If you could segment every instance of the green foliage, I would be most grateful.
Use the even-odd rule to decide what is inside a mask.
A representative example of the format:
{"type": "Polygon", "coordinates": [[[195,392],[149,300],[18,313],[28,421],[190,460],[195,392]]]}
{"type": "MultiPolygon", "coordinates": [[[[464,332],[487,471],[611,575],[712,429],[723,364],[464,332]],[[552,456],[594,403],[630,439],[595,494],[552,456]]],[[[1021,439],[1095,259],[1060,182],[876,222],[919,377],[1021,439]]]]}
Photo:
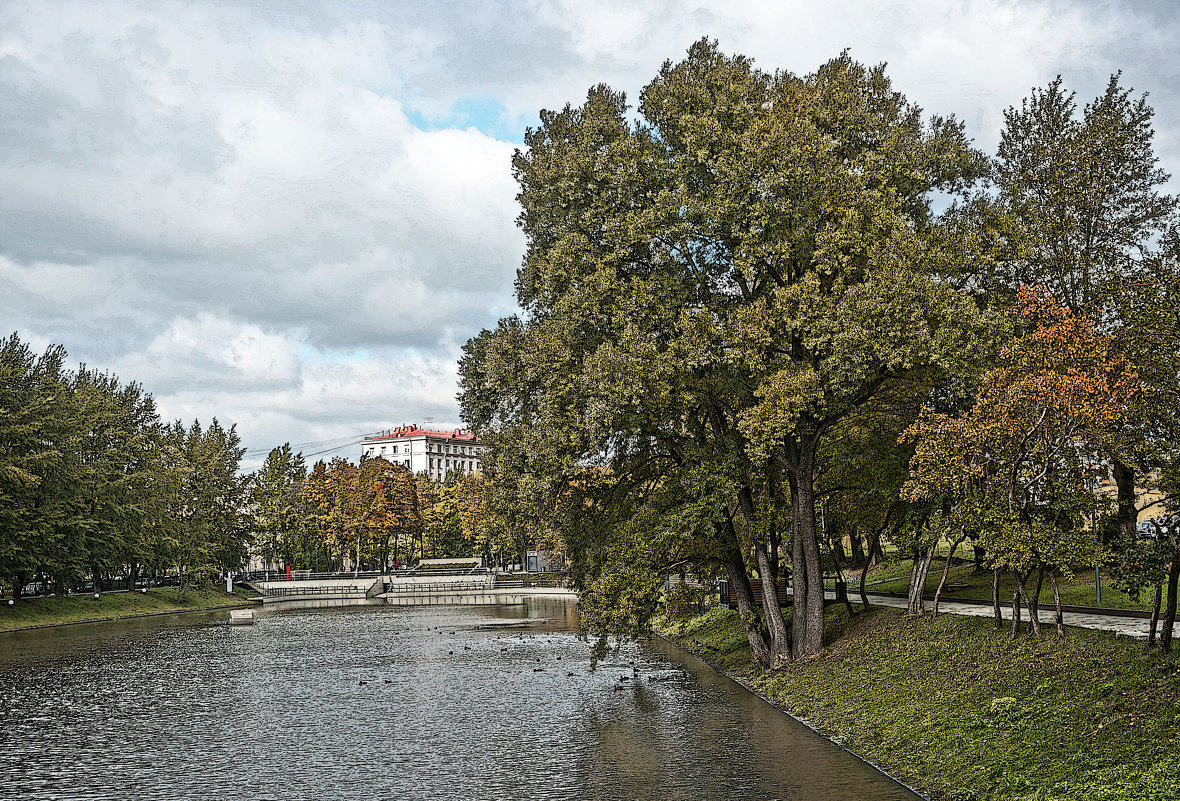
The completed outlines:
{"type": "MultiPolygon", "coordinates": [[[[841,55],[806,77],[761,71],[703,39],[678,63],[667,62],[641,94],[636,120],[622,95],[602,85],[591,89],[582,105],[544,112],[513,161],[528,249],[515,286],[525,318],[506,320],[468,343],[461,363],[463,416],[492,448],[485,466],[498,495],[489,505],[492,516],[511,515],[535,538],[558,534],[573,561],[572,577],[588,598],[609,598],[630,608],[590,615],[591,622],[627,631],[651,617],[660,572],[684,560],[707,572],[725,564],[745,572],[748,548],[778,557],[779,531],[793,531],[798,653],[813,653],[823,638],[814,483],[834,428],[869,409],[881,395],[906,385],[911,403],[978,355],[990,326],[972,299],[936,277],[952,269],[943,225],[929,207],[933,191],[958,195],[987,171],[986,159],[968,146],[959,123],[937,116],[926,122],[884,74],[841,55]]],[[[767,654],[788,657],[784,626],[771,611],[767,654]]]]}
{"type": "Polygon", "coordinates": [[[204,432],[197,423],[188,432],[178,424],[161,427],[152,397],[139,386],[82,366],[73,372],[64,370],[65,350],[53,345],[37,358],[15,333],[0,344],[0,575],[18,588],[35,575],[52,578],[60,592],[85,578],[124,574],[133,580],[143,568],[212,566],[218,569],[238,566],[245,554],[245,534],[240,521],[242,480],[236,474],[241,453],[235,431],[225,431],[215,422],[204,432]]]}
{"type": "Polygon", "coordinates": [[[1035,89],[1019,108],[1007,109],[995,173],[1001,200],[1023,229],[1023,254],[1011,264],[1013,284],[1041,284],[1077,315],[1098,312],[1111,282],[1136,273],[1145,255],[1151,257],[1152,243],[1174,223],[1177,199],[1157,191],[1170,177],[1160,169],[1152,145],[1154,112],[1143,97],[1132,98],[1132,90],[1121,87],[1118,74],[1111,77],[1104,93],[1085,106],[1079,118],[1074,93],[1064,90],[1060,76],[1043,89],[1035,89]]]}
{"type": "Polygon", "coordinates": [[[315,542],[311,535],[311,512],[302,493],[303,485],[307,472],[302,455],[292,453],[289,443],[271,450],[262,468],[251,477],[250,492],[252,516],[251,525],[255,553],[270,563],[290,564],[300,568],[308,568],[314,564],[315,542]]]}

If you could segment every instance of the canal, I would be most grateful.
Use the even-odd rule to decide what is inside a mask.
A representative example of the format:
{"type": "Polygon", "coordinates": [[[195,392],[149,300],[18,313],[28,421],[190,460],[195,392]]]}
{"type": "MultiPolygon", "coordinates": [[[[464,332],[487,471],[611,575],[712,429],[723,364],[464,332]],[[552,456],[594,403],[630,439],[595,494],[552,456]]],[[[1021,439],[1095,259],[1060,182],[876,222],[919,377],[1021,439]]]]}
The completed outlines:
{"type": "Polygon", "coordinates": [[[525,605],[489,607],[350,607],[261,611],[253,627],[229,627],[224,612],[0,634],[0,798],[267,799],[809,799],[916,799],[909,791],[671,645],[658,640],[625,645],[592,668],[589,647],[575,636],[576,609],[560,601],[535,600],[525,605]]]}

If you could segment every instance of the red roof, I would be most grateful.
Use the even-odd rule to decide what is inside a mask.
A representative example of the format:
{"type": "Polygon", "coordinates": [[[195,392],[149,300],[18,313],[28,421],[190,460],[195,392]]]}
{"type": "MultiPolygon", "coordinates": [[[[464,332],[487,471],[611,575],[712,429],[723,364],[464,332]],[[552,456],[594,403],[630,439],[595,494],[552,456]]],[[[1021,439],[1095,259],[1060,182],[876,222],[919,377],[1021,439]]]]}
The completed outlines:
{"type": "Polygon", "coordinates": [[[478,438],[473,434],[463,429],[456,429],[452,431],[442,431],[420,428],[415,424],[405,425],[386,433],[365,438],[364,442],[390,440],[423,436],[435,438],[474,442],[478,442],[478,438]]]}

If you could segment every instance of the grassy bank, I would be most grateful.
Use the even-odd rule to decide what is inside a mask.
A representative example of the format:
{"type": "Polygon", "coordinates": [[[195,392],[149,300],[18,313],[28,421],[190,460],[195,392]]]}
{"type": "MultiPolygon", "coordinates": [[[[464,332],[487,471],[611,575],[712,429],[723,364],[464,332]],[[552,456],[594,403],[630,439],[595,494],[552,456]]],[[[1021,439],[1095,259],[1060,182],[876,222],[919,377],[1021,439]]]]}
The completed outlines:
{"type": "Polygon", "coordinates": [[[746,678],[753,688],[783,708],[806,718],[844,744],[934,798],[952,801],[1050,801],[1170,799],[1180,797],[1180,655],[1163,656],[1147,650],[1143,643],[1101,632],[1071,629],[1062,641],[1052,636],[1036,640],[1026,636],[1014,642],[993,630],[988,619],[953,616],[909,620],[896,610],[880,609],[849,619],[842,608],[831,610],[828,622],[833,641],[819,657],[773,673],[763,673],[752,664],[736,613],[719,609],[697,618],[661,624],[662,632],[726,670],[746,678]]]}
{"type": "MultiPolygon", "coordinates": [[[[1150,599],[1145,595],[1138,603],[1112,585],[1107,577],[1102,577],[1102,603],[1097,602],[1094,570],[1087,570],[1069,578],[1059,577],[1059,586],[1063,605],[1098,607],[1114,609],[1150,609],[1150,599]]],[[[951,590],[944,589],[943,595],[946,599],[967,598],[992,599],[992,571],[976,572],[971,561],[956,561],[948,572],[947,585],[961,585],[951,590]]],[[[903,594],[907,593],[912,562],[907,559],[893,559],[868,573],[866,581],[866,592],[890,592],[903,594]]],[[[936,558],[930,567],[925,586],[926,593],[933,594],[937,589],[944,563],[941,558],[936,558]]],[[[1000,597],[1003,602],[1010,602],[1014,583],[1011,573],[1003,573],[1000,580],[1000,597]]],[[[1043,608],[1051,608],[1053,604],[1052,587],[1046,577],[1041,590],[1040,601],[1043,608]]],[[[849,579],[854,593],[859,583],[859,574],[849,579]]],[[[1035,587],[1029,586],[1030,595],[1035,587]]]]}
{"type": "Polygon", "coordinates": [[[147,593],[135,592],[105,593],[97,600],[91,595],[26,599],[19,600],[9,607],[6,601],[0,605],[0,631],[92,621],[109,620],[166,613],[239,606],[249,602],[249,591],[239,589],[233,594],[227,594],[223,588],[193,589],[183,592],[173,587],[149,589],[147,593]]]}

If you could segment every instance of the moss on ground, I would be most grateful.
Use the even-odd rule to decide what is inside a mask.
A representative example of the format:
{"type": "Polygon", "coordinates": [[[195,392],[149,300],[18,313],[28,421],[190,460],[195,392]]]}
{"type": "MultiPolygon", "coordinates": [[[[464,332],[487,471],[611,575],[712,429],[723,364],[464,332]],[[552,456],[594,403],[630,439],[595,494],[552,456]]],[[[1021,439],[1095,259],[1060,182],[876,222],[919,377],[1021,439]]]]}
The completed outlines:
{"type": "Polygon", "coordinates": [[[1023,636],[1014,642],[992,628],[990,620],[950,615],[909,620],[898,610],[876,609],[849,619],[843,608],[832,608],[828,624],[831,641],[820,656],[768,674],[752,663],[736,612],[717,610],[693,619],[661,622],[661,633],[742,678],[771,701],[809,720],[844,744],[934,798],[958,801],[1050,801],[1180,799],[1180,654],[1161,655],[1138,641],[1103,632],[1070,628],[1065,638],[1023,636]]]}
{"type": "Polygon", "coordinates": [[[104,593],[97,600],[91,595],[22,599],[9,606],[5,600],[0,606],[0,631],[94,621],[109,620],[157,614],[239,606],[250,603],[250,598],[256,594],[239,588],[234,594],[228,594],[221,588],[192,589],[182,592],[178,587],[152,588],[145,593],[137,592],[104,593]]]}

